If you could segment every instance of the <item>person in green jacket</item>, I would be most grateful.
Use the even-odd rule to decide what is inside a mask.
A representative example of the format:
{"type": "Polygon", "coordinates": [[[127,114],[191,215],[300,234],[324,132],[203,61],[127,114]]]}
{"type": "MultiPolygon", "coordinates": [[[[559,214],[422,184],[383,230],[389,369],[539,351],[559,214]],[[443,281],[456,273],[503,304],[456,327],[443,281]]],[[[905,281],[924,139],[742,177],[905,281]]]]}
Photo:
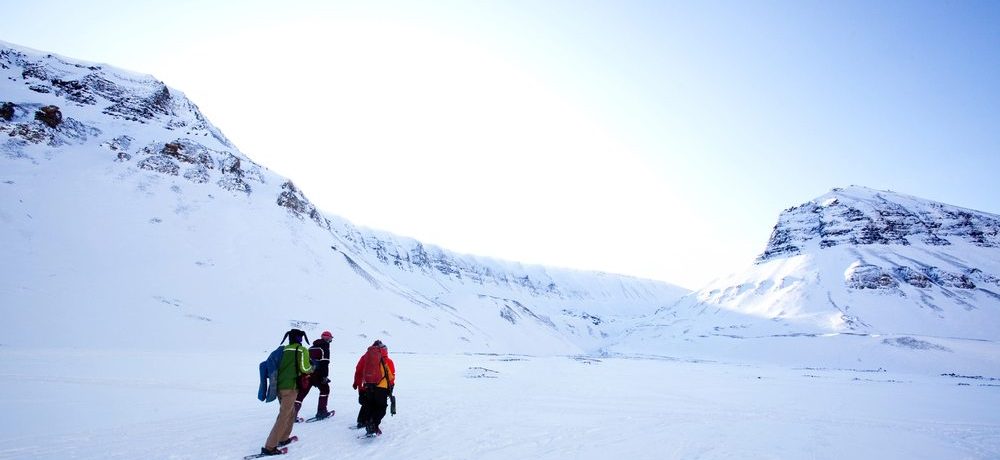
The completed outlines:
{"type": "Polygon", "coordinates": [[[295,419],[295,411],[294,406],[299,386],[300,376],[313,372],[309,357],[308,349],[301,344],[304,338],[308,344],[308,339],[304,331],[297,329],[291,329],[285,335],[282,342],[287,338],[289,344],[285,346],[278,370],[277,385],[280,406],[278,416],[261,452],[265,455],[277,455],[281,453],[277,448],[290,442],[290,437],[295,419]]]}

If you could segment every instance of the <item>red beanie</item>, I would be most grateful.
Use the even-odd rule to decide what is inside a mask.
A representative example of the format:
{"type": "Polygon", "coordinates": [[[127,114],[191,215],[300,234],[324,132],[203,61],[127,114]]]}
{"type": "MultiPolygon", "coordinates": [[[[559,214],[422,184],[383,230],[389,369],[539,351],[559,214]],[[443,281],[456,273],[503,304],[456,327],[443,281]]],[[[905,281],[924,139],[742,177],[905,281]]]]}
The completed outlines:
{"type": "Polygon", "coordinates": [[[321,338],[331,338],[332,340],[333,336],[332,333],[328,331],[324,331],[321,335],[321,338]]]}

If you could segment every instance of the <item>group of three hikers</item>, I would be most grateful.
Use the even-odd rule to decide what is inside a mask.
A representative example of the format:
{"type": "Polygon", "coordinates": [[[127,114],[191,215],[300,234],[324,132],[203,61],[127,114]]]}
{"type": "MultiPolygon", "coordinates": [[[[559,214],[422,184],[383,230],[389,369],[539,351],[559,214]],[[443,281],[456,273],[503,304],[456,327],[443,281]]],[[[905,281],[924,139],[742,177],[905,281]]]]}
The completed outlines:
{"type": "MultiPolygon", "coordinates": [[[[313,386],[320,390],[316,419],[323,419],[334,414],[326,408],[330,389],[329,383],[330,343],[334,336],[328,331],[324,331],[308,350],[301,342],[309,340],[304,331],[297,329],[288,330],[281,342],[289,340],[280,353],[280,362],[277,366],[276,389],[280,407],[278,416],[262,450],[260,455],[277,455],[283,453],[279,448],[291,442],[292,425],[297,421],[303,421],[298,415],[302,402],[313,386]]],[[[391,397],[395,382],[395,365],[388,355],[387,347],[377,339],[361,357],[356,366],[352,388],[358,390],[361,407],[357,419],[357,428],[365,427],[367,436],[377,436],[381,434],[379,426],[386,413],[387,399],[391,397]]]]}

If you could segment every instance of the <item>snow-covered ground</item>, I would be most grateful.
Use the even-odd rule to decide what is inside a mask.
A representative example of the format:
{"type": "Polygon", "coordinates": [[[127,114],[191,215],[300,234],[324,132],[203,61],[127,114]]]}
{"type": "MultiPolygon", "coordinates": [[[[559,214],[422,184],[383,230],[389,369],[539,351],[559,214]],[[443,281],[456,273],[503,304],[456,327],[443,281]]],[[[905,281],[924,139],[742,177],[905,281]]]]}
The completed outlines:
{"type": "MultiPolygon", "coordinates": [[[[287,459],[353,458],[376,459],[594,459],[615,458],[726,459],[1000,459],[1000,381],[935,375],[874,372],[870,369],[806,369],[666,358],[391,353],[398,367],[398,416],[385,418],[381,439],[361,439],[353,428],[358,406],[349,384],[359,352],[334,352],[332,374],[334,419],[294,427],[301,441],[291,446],[287,459]]],[[[77,459],[175,458],[180,459],[235,459],[259,451],[277,413],[277,404],[256,401],[256,364],[267,353],[232,353],[209,349],[185,352],[74,349],[54,335],[38,348],[0,348],[0,377],[16,384],[0,398],[0,458],[77,459]]],[[[309,395],[302,413],[308,416],[315,410],[316,394],[309,395]]]]}

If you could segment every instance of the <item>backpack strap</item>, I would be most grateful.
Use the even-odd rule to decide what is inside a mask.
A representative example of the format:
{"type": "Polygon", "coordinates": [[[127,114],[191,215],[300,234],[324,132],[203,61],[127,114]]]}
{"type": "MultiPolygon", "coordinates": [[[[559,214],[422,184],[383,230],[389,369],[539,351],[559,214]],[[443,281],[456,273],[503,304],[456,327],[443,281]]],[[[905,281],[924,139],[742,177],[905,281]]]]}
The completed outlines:
{"type": "Polygon", "coordinates": [[[380,358],[380,363],[383,369],[385,379],[387,383],[387,388],[391,395],[394,385],[389,379],[389,371],[385,363],[384,358],[380,358]]]}
{"type": "Polygon", "coordinates": [[[304,385],[301,378],[303,374],[301,373],[300,368],[302,364],[300,356],[303,347],[299,344],[300,345],[295,348],[296,352],[296,356],[294,365],[296,372],[296,377],[295,382],[297,390],[302,390],[304,387],[304,385]]]}

